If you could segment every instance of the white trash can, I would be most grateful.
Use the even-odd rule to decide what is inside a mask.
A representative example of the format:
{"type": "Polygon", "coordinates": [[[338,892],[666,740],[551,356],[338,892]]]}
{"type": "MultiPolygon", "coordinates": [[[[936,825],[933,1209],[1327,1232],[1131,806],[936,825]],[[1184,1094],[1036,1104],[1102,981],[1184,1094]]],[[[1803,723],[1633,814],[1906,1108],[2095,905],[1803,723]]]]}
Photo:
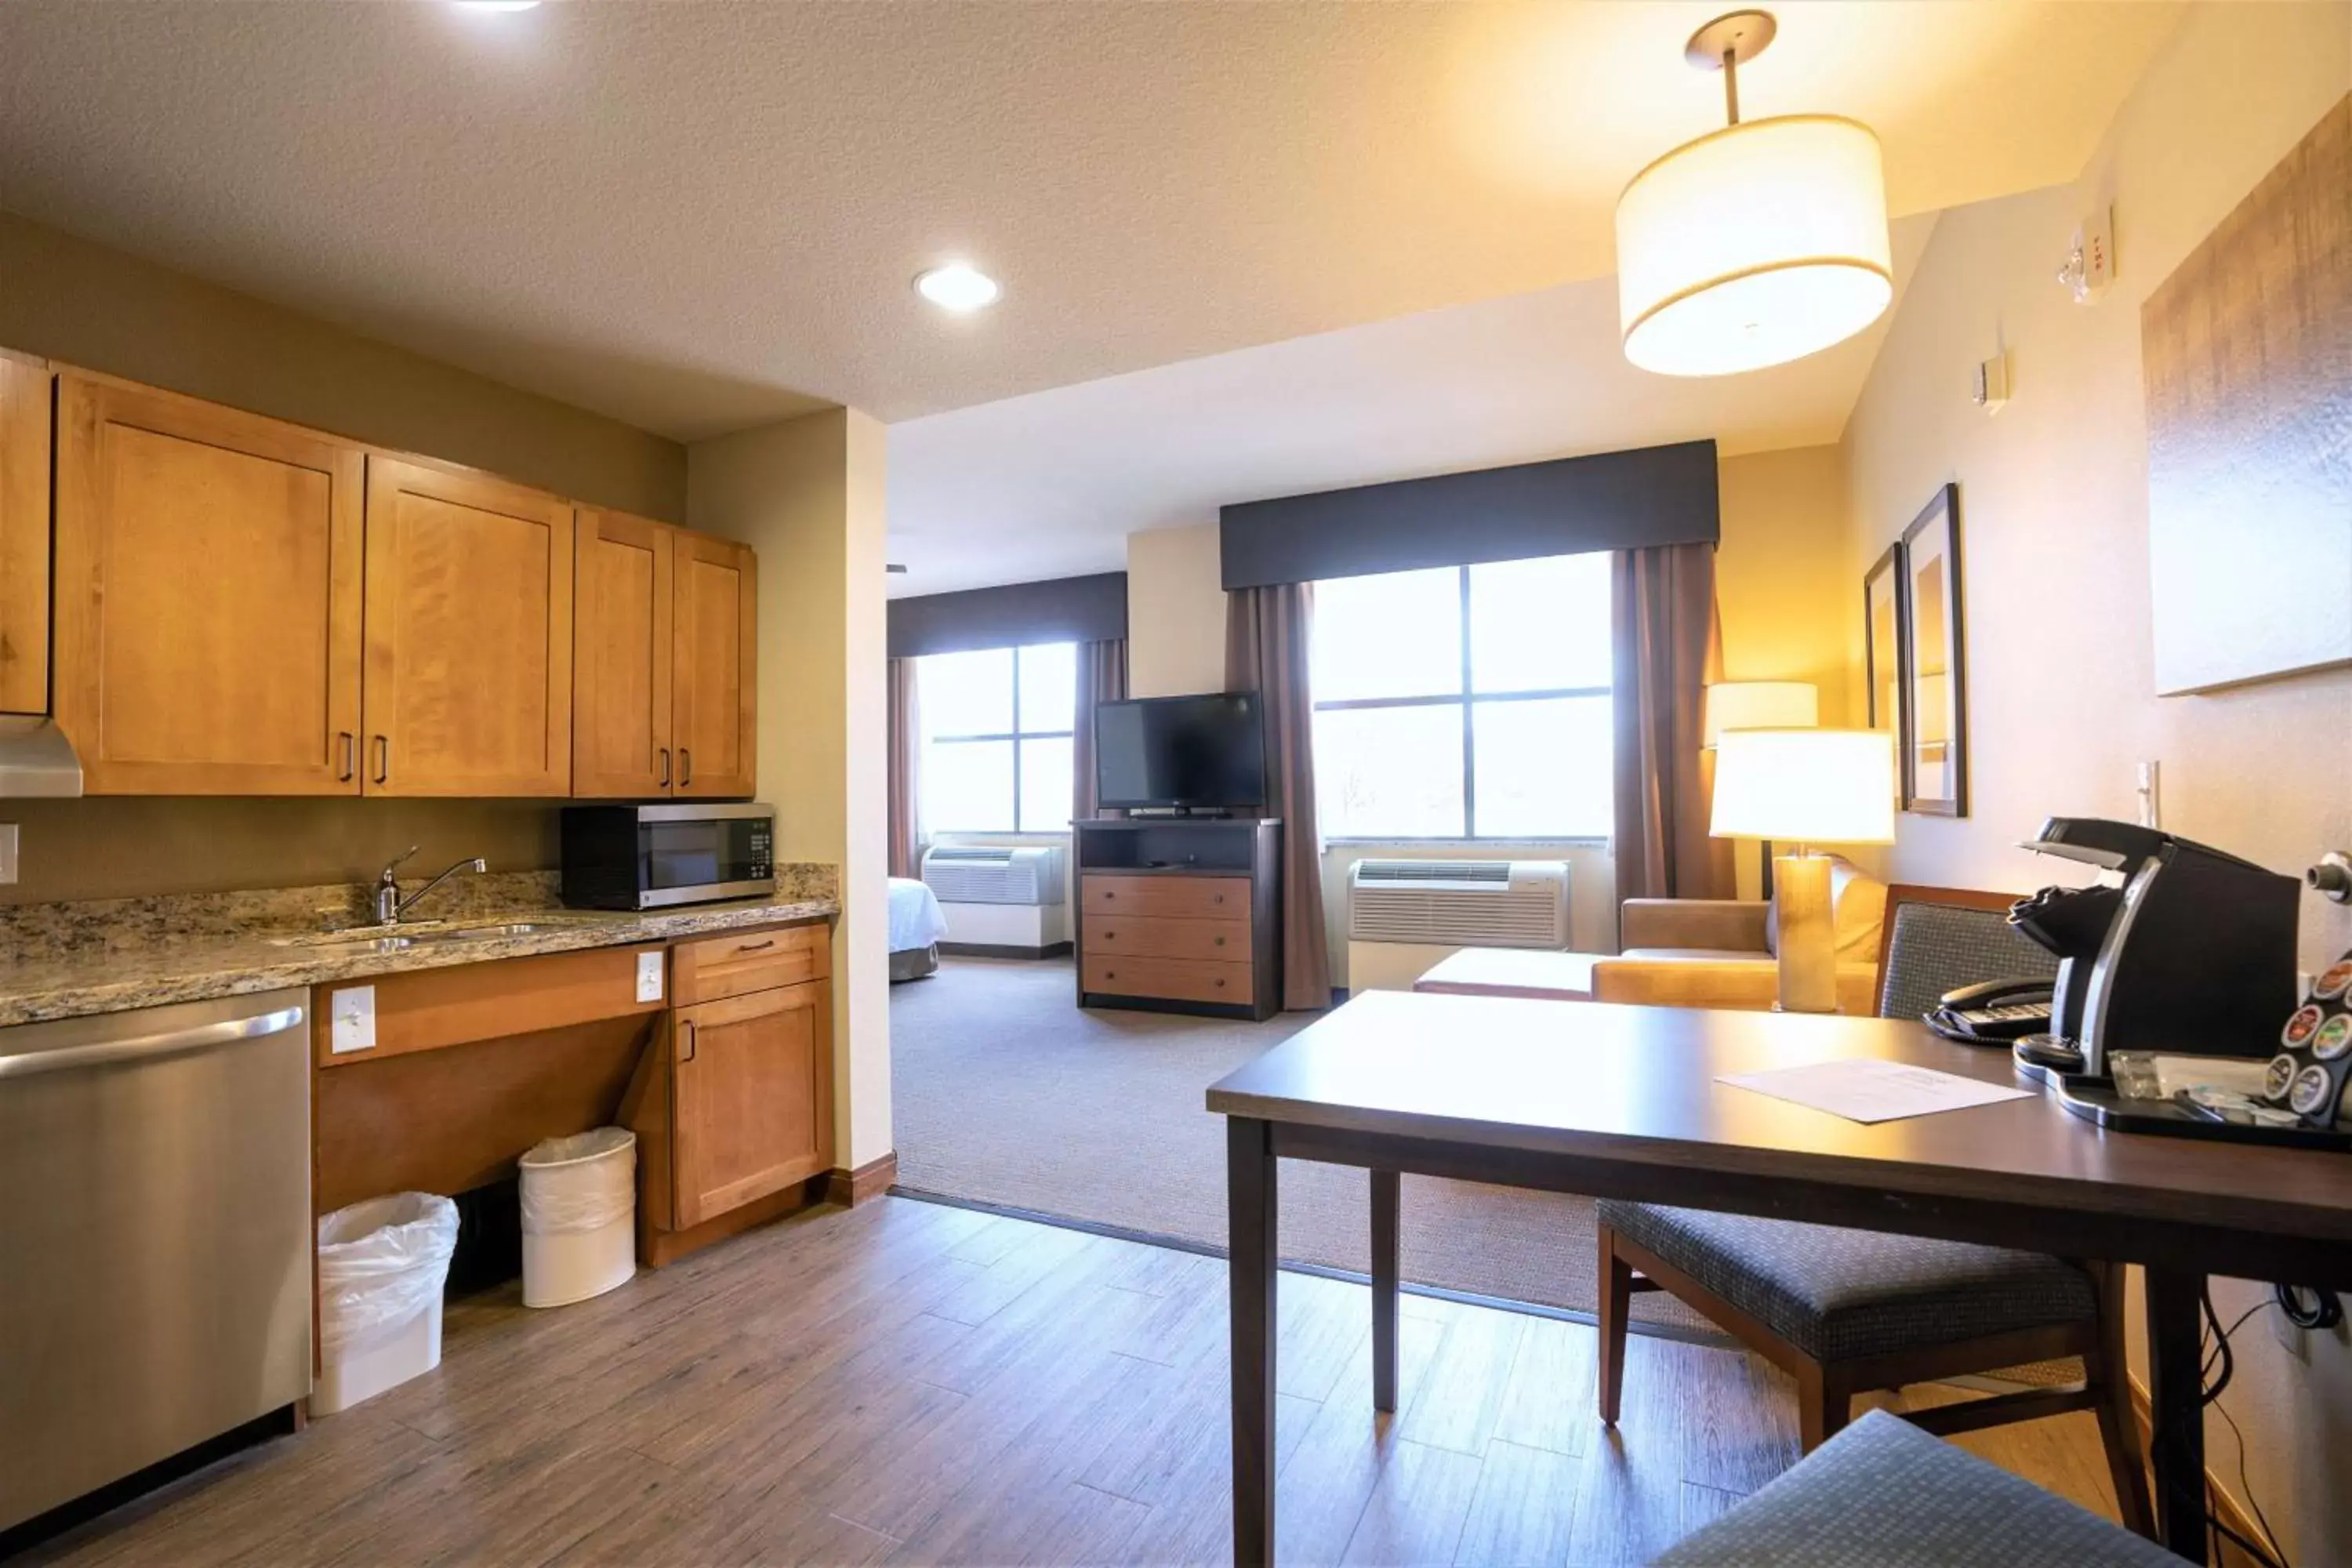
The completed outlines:
{"type": "Polygon", "coordinates": [[[433,1194],[410,1193],[373,1199],[332,1212],[318,1221],[320,1371],[309,1405],[314,1416],[335,1414],[436,1368],[441,1360],[443,1295],[458,1230],[458,1214],[452,1200],[433,1194]]]}
{"type": "Polygon", "coordinates": [[[544,1141],[532,1148],[520,1162],[524,1305],[535,1308],[562,1306],[601,1295],[628,1281],[635,1271],[635,1137],[624,1128],[610,1127],[544,1141]]]}

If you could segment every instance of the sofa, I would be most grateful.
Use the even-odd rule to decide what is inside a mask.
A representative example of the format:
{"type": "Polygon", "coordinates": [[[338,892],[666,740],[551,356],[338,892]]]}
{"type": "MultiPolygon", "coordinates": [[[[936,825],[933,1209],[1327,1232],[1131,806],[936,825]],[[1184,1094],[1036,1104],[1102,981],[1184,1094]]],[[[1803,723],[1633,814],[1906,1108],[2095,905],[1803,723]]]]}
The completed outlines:
{"type": "MultiPolygon", "coordinates": [[[[1713,1008],[1769,1009],[1778,996],[1776,909],[1769,900],[1624,900],[1621,912],[1621,954],[1594,961],[1591,994],[1597,1001],[1713,1008]]],[[[1863,1016],[1875,1011],[1877,970],[1886,899],[1886,885],[1840,857],[1832,857],[1832,885],[1839,1011],[1863,1016]]]]}

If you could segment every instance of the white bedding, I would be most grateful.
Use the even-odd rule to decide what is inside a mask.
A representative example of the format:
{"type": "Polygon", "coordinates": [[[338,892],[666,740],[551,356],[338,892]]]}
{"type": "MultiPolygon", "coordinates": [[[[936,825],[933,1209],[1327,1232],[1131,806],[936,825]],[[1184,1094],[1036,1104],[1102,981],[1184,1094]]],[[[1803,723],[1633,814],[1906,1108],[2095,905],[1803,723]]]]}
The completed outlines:
{"type": "Polygon", "coordinates": [[[947,934],[947,923],[938,900],[929,887],[918,880],[892,878],[888,879],[888,946],[891,952],[929,948],[947,934]]]}

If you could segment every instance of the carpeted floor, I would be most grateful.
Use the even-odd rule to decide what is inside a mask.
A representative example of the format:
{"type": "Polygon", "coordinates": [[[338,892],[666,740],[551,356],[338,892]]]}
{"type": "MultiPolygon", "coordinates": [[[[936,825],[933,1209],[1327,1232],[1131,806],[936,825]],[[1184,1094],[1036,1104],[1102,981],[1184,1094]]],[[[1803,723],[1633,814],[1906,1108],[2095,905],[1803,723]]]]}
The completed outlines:
{"type": "MultiPolygon", "coordinates": [[[[1313,1020],[1311,1015],[1286,1015],[1264,1024],[1076,1007],[1070,963],[945,958],[938,975],[892,988],[893,1098],[899,1185],[911,1189],[1221,1246],[1224,1245],[1223,1121],[1202,1107],[1207,1086],[1313,1020]]],[[[1410,1282],[1583,1312],[1596,1306],[1592,1207],[1588,1200],[1408,1175],[1403,1182],[1401,1270],[1410,1282]]],[[[1280,1173],[1282,1256],[1360,1272],[1368,1268],[1368,1185],[1361,1171],[1286,1161],[1280,1173]]],[[[1701,1321],[1663,1293],[1635,1298],[1636,1314],[1689,1327],[1701,1321]]]]}

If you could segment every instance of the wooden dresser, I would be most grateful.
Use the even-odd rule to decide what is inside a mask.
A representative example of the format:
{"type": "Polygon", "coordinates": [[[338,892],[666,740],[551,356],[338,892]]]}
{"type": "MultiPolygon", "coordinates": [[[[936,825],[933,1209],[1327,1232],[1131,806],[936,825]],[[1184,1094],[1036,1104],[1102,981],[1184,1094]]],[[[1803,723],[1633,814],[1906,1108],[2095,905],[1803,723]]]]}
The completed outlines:
{"type": "Polygon", "coordinates": [[[1281,1010],[1280,821],[1269,818],[1144,818],[1080,822],[1074,826],[1080,910],[1076,942],[1077,1005],[1188,1012],[1263,1020],[1281,1010]]]}

